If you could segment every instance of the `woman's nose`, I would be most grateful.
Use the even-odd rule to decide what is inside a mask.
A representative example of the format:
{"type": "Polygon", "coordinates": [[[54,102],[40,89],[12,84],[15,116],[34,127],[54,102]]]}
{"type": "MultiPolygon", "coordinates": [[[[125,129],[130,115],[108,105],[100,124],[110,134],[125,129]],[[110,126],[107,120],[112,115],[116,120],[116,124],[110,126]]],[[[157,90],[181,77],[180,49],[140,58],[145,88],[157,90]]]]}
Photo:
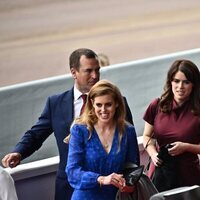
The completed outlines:
{"type": "Polygon", "coordinates": [[[104,110],[106,109],[104,105],[102,107],[102,111],[106,111],[104,110]]]}
{"type": "Polygon", "coordinates": [[[180,81],[178,86],[180,87],[178,88],[183,88],[184,84],[182,81],[180,81]]]}

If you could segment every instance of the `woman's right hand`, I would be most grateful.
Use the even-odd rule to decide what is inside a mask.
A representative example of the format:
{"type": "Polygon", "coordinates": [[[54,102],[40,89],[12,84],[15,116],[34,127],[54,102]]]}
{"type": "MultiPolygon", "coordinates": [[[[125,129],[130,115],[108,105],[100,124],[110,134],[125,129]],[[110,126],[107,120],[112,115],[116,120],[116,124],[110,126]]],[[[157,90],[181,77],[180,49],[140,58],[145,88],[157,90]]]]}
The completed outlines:
{"type": "Polygon", "coordinates": [[[158,155],[157,151],[156,153],[154,153],[150,156],[152,161],[156,167],[158,167],[162,165],[163,161],[157,157],[158,155]]]}
{"type": "Polygon", "coordinates": [[[124,179],[122,174],[113,173],[107,176],[99,176],[97,180],[98,181],[100,185],[113,185],[118,188],[121,189],[125,186],[125,179],[124,179]]]}

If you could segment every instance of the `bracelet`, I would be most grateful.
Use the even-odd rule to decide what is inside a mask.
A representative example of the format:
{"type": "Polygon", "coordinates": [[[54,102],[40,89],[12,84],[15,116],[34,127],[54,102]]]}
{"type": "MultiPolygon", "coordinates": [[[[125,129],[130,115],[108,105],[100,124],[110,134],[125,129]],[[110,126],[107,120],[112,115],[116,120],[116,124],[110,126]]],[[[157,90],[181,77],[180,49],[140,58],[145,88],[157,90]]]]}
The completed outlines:
{"type": "Polygon", "coordinates": [[[104,177],[102,175],[99,179],[99,181],[100,187],[104,185],[103,182],[104,184],[104,177]]]}

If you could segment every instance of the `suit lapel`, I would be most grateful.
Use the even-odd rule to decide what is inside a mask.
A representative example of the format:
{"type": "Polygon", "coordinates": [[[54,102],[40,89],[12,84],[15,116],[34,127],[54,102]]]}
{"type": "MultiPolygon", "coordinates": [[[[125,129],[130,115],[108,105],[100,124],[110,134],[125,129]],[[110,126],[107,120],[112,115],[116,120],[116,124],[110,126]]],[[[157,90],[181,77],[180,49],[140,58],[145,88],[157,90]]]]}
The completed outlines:
{"type": "Polygon", "coordinates": [[[74,102],[73,104],[74,99],[73,88],[67,92],[63,98],[63,100],[61,104],[61,108],[60,108],[64,119],[66,122],[68,124],[72,122],[74,118],[74,102]]]}

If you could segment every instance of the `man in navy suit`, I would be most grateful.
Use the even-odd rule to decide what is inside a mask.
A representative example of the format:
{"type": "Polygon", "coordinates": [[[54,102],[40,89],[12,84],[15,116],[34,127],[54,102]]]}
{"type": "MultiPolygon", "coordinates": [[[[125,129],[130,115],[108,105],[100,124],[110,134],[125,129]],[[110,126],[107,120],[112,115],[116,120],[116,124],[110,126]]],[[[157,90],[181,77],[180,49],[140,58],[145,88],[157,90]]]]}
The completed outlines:
{"type": "MultiPolygon", "coordinates": [[[[57,173],[56,179],[55,200],[69,200],[71,197],[72,189],[68,183],[65,171],[65,167],[67,162],[68,145],[63,142],[63,140],[69,133],[70,126],[74,118],[79,116],[83,101],[80,95],[88,93],[90,89],[95,83],[99,81],[100,75],[100,68],[98,58],[95,52],[89,49],[82,48],[74,51],[70,56],[69,61],[70,69],[72,76],[74,80],[74,87],[71,89],[61,94],[52,96],[47,99],[46,105],[42,113],[37,122],[31,129],[26,132],[19,143],[15,147],[12,153],[7,154],[2,160],[2,164],[6,167],[14,167],[18,165],[22,159],[24,159],[29,156],[41,147],[43,142],[45,141],[50,134],[54,133],[59,151],[60,161],[57,173]]],[[[126,106],[127,114],[127,120],[132,124],[132,116],[129,108],[125,98],[124,98],[126,106]]]]}

